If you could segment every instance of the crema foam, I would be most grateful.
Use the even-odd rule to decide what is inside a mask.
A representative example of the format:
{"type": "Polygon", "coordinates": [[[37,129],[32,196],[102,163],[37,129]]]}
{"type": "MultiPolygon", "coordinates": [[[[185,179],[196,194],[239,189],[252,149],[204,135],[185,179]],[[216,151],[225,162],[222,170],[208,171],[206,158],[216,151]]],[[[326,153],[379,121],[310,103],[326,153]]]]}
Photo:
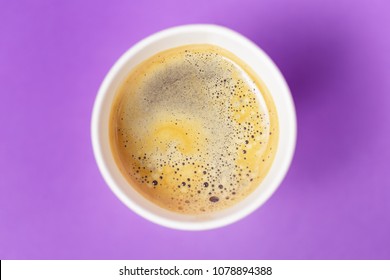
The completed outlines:
{"type": "Polygon", "coordinates": [[[224,209],[234,205],[246,197],[261,184],[271,165],[278,145],[278,121],[275,106],[267,89],[260,79],[238,58],[226,50],[212,45],[189,45],[167,50],[157,54],[138,65],[129,75],[119,89],[112,106],[109,132],[112,150],[117,163],[130,185],[149,200],[166,209],[185,214],[202,214],[224,209]]]}

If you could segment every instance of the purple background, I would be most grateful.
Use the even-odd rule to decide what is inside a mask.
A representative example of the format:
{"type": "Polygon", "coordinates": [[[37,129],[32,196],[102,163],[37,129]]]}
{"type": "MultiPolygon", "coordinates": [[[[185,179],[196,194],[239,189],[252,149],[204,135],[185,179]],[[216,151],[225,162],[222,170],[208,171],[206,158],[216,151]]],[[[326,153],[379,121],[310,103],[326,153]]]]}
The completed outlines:
{"type": "Polygon", "coordinates": [[[256,1],[94,1],[0,1],[0,259],[299,259],[390,259],[390,1],[311,1],[270,0],[256,1]],[[237,30],[255,42],[267,52],[280,68],[291,88],[296,105],[298,121],[298,137],[296,153],[288,175],[274,196],[251,216],[231,226],[206,232],[184,232],[167,229],[150,223],[126,208],[113,194],[102,179],[94,160],[90,138],[90,116],[98,87],[110,67],[125,50],[144,37],[165,28],[187,23],[215,23],[237,30]]]}

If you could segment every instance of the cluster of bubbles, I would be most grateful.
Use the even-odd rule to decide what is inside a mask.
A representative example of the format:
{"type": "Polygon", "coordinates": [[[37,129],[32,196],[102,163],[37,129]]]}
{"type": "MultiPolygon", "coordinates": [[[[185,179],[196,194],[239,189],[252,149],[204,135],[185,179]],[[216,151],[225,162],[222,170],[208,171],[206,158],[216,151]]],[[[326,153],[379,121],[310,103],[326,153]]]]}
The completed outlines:
{"type": "Polygon", "coordinates": [[[134,79],[130,76],[123,92],[117,115],[116,137],[120,156],[126,171],[132,180],[136,182],[140,192],[163,207],[179,212],[194,214],[219,210],[230,206],[248,195],[260,182],[273,153],[269,140],[272,134],[269,112],[256,83],[238,64],[211,47],[198,47],[194,46],[160,54],[156,56],[134,74],[139,80],[134,79]]]}

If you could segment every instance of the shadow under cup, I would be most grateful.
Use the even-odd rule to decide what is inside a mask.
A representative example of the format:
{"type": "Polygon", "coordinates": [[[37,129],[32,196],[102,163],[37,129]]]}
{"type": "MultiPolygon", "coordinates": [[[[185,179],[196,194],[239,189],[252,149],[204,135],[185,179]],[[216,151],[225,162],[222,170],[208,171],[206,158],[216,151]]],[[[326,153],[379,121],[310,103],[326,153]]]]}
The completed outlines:
{"type": "Polygon", "coordinates": [[[296,137],[296,118],[294,104],[288,87],[281,73],[269,57],[253,43],[238,33],[223,27],[212,25],[187,25],[164,30],[146,38],[132,47],[124,54],[118,60],[107,74],[98,92],[93,109],[91,129],[93,149],[98,166],[106,182],[119,199],[132,210],[141,216],[157,224],[175,229],[190,230],[203,230],[215,228],[230,224],[243,218],[259,207],[270,197],[280,184],[288,170],[294,153],[296,137]],[[130,185],[117,166],[111,151],[109,137],[109,119],[112,104],[117,91],[133,68],[155,54],[168,49],[191,44],[210,44],[218,46],[227,50],[234,54],[245,63],[257,74],[267,87],[276,106],[279,125],[279,142],[273,163],[268,173],[260,185],[248,196],[230,208],[215,212],[195,216],[177,213],[161,208],[144,197],[130,185]]]}

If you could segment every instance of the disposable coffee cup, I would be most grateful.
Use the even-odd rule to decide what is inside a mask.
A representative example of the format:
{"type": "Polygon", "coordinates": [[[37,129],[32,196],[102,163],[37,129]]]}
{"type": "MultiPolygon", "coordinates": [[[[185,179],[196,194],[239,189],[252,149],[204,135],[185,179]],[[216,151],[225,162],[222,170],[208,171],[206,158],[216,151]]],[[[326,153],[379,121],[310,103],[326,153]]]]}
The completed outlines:
{"type": "Polygon", "coordinates": [[[207,230],[229,225],[247,216],[266,202],[280,185],[288,170],[294,153],[296,140],[296,116],[293,100],[286,82],[278,68],[268,56],[255,44],[240,34],[225,27],[201,24],[180,26],[163,30],[144,39],[127,50],[114,64],[104,79],[97,94],[92,113],[91,129],[92,145],[97,164],[102,175],[107,184],[116,196],[130,209],[144,218],[159,225],[180,230],[207,230]],[[181,46],[193,44],[209,44],[218,46],[231,52],[249,66],[260,78],[268,89],[276,107],[279,126],[279,142],[272,165],[265,178],[253,192],[241,201],[229,208],[214,212],[197,215],[180,214],[160,207],[146,198],[137,191],[122,174],[114,159],[110,144],[109,133],[109,123],[111,107],[118,90],[134,67],[154,55],[165,50],[181,46]]]}

